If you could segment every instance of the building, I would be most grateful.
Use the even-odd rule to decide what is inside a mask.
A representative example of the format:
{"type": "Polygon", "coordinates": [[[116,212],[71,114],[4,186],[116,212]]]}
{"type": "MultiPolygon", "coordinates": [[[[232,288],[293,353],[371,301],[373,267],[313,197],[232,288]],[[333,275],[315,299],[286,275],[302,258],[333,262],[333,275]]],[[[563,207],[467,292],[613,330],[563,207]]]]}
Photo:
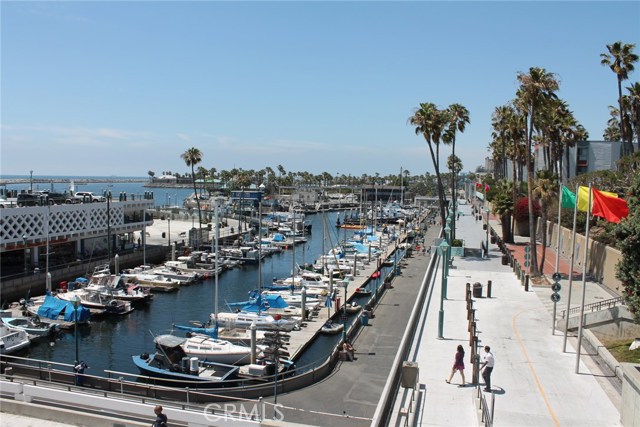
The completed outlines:
{"type": "MultiPolygon", "coordinates": [[[[569,148],[568,152],[568,156],[564,156],[563,161],[562,180],[566,181],[573,178],[578,175],[590,172],[605,170],[617,170],[617,162],[621,157],[622,143],[619,141],[580,141],[574,146],[569,148]],[[568,168],[566,162],[569,161],[568,168]]],[[[537,170],[542,169],[544,164],[543,151],[536,148],[534,158],[534,168],[537,170]]]]}
{"type": "Polygon", "coordinates": [[[133,248],[138,243],[133,232],[140,232],[144,227],[153,224],[153,218],[147,211],[155,205],[150,192],[141,198],[133,195],[127,199],[97,203],[68,204],[1,209],[0,219],[0,249],[2,273],[3,277],[28,271],[44,270],[48,246],[51,265],[58,265],[92,258],[112,252],[133,248]]]}

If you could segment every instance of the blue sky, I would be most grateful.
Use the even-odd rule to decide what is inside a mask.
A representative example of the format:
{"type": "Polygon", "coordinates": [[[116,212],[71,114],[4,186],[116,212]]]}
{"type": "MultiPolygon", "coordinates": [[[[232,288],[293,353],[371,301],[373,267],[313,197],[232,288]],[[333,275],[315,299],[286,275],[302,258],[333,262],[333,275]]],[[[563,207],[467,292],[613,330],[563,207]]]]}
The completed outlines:
{"type": "MultiPolygon", "coordinates": [[[[457,150],[466,171],[483,164],[491,134],[490,118],[494,108],[513,99],[517,88],[516,73],[537,65],[557,74],[561,81],[560,94],[593,139],[601,139],[609,115],[607,106],[616,104],[617,90],[615,75],[598,61],[607,44],[618,40],[638,44],[640,40],[640,2],[267,2],[1,2],[1,174],[67,175],[146,176],[148,171],[189,171],[179,155],[192,146],[203,151],[203,167],[257,169],[282,165],[287,170],[359,175],[399,173],[401,167],[414,175],[433,170],[426,144],[406,122],[420,102],[432,102],[443,108],[457,102],[469,108],[472,122],[457,140],[457,150]]],[[[639,65],[629,80],[638,81],[639,65]]]]}

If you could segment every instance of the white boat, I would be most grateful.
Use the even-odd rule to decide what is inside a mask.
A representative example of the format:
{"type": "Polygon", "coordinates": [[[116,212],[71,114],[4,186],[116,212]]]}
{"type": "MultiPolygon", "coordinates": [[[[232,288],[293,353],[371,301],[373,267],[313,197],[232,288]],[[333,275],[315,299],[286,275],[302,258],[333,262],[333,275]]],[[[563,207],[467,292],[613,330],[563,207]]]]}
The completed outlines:
{"type": "Polygon", "coordinates": [[[322,274],[309,271],[301,270],[299,274],[294,277],[289,277],[276,282],[285,286],[293,284],[297,288],[305,287],[306,288],[313,288],[328,289],[329,287],[330,278],[322,275],[322,274]]]}
{"type": "Polygon", "coordinates": [[[354,301],[346,305],[345,309],[347,313],[353,314],[356,313],[361,310],[362,307],[356,302],[354,301]]]}
{"type": "MultiPolygon", "coordinates": [[[[184,274],[194,273],[200,276],[200,278],[208,278],[212,277],[216,274],[216,270],[215,266],[207,261],[207,256],[203,255],[204,259],[197,258],[194,262],[194,258],[186,256],[180,256],[177,260],[165,261],[164,266],[168,268],[174,269],[184,274]]],[[[218,268],[218,273],[222,272],[222,268],[218,268]]]]}
{"type": "Polygon", "coordinates": [[[187,285],[194,284],[202,278],[202,275],[194,272],[186,272],[181,271],[174,267],[170,267],[165,265],[165,266],[151,268],[148,272],[152,274],[156,274],[164,277],[168,279],[176,280],[182,285],[187,285]]]}
{"type": "Polygon", "coordinates": [[[42,322],[38,316],[28,317],[8,317],[2,316],[1,320],[4,325],[11,329],[15,329],[24,330],[30,337],[37,338],[49,336],[59,330],[59,323],[53,322],[42,322]]]}
{"type": "Polygon", "coordinates": [[[24,330],[9,328],[4,323],[0,323],[0,354],[10,354],[18,351],[30,345],[30,340],[28,334],[24,330]]]}
{"type": "Polygon", "coordinates": [[[194,334],[184,340],[181,346],[186,355],[190,357],[197,357],[201,360],[212,362],[234,365],[250,364],[251,354],[251,348],[247,346],[243,346],[232,344],[231,342],[219,339],[215,339],[205,335],[199,334],[194,334]]]}
{"type": "MultiPolygon", "coordinates": [[[[249,329],[251,325],[255,323],[257,329],[262,330],[276,330],[289,332],[300,328],[301,318],[279,319],[274,316],[254,313],[250,312],[246,312],[230,313],[224,312],[218,314],[218,322],[219,326],[232,329],[238,327],[238,328],[249,329]]],[[[212,321],[215,321],[213,313],[212,316],[212,321]]]]}
{"type": "Polygon", "coordinates": [[[122,274],[123,277],[132,279],[136,279],[139,283],[144,285],[150,287],[152,291],[169,292],[178,290],[180,283],[179,281],[163,277],[157,274],[143,273],[135,273],[127,272],[122,274]]]}
{"type": "Polygon", "coordinates": [[[111,274],[107,266],[104,268],[96,267],[96,269],[87,282],[83,284],[82,279],[76,279],[76,283],[83,285],[85,289],[101,293],[105,298],[122,300],[130,302],[134,304],[137,303],[149,302],[152,298],[149,289],[139,285],[135,280],[128,279],[116,274],[111,274]]]}
{"type": "Polygon", "coordinates": [[[73,302],[74,296],[77,296],[80,300],[81,305],[90,309],[104,310],[106,314],[122,315],[130,313],[133,309],[129,301],[119,300],[104,295],[100,292],[86,289],[80,289],[64,293],[58,293],[56,296],[57,298],[67,302],[73,302]]]}
{"type": "MultiPolygon", "coordinates": [[[[301,293],[297,291],[293,294],[289,291],[263,291],[262,296],[271,295],[279,295],[288,305],[296,307],[301,308],[302,302],[302,297],[301,293]]],[[[307,295],[305,299],[305,306],[307,310],[315,310],[319,307],[321,303],[320,299],[307,295]]]]}
{"type": "Polygon", "coordinates": [[[343,331],[344,327],[344,325],[339,323],[334,323],[330,321],[327,321],[321,328],[321,333],[330,335],[337,334],[343,331]]]}

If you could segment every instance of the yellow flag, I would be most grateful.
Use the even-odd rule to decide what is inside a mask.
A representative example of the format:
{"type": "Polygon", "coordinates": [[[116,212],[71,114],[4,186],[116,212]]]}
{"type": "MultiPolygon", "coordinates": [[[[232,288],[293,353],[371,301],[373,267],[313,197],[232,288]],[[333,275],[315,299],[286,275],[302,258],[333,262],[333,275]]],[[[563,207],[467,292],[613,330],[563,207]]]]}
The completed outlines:
{"type": "MultiPolygon", "coordinates": [[[[580,211],[588,212],[588,207],[589,187],[581,186],[579,188],[577,199],[577,209],[580,211]]],[[[602,191],[599,192],[608,196],[617,198],[619,194],[602,191]]],[[[593,205],[593,197],[592,199],[592,207],[593,205]]]]}

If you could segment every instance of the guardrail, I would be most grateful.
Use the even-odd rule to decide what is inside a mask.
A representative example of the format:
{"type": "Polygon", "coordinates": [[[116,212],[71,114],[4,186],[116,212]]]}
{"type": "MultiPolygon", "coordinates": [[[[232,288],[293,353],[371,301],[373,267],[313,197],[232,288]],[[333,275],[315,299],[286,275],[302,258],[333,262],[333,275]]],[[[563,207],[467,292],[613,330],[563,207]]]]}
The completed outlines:
{"type": "Polygon", "coordinates": [[[495,403],[495,393],[491,392],[491,400],[490,404],[488,403],[485,395],[482,391],[479,383],[476,388],[477,397],[479,400],[479,409],[481,413],[481,422],[487,427],[491,427],[493,424],[493,419],[495,403]]]}
{"type": "MultiPolygon", "coordinates": [[[[584,306],[584,311],[594,312],[614,307],[618,305],[626,305],[625,301],[623,296],[618,297],[593,303],[588,304],[584,306]]],[[[569,309],[568,314],[569,315],[580,313],[581,307],[580,306],[569,309]]],[[[563,310],[561,313],[561,318],[564,319],[567,314],[567,310],[563,310]]]]}

